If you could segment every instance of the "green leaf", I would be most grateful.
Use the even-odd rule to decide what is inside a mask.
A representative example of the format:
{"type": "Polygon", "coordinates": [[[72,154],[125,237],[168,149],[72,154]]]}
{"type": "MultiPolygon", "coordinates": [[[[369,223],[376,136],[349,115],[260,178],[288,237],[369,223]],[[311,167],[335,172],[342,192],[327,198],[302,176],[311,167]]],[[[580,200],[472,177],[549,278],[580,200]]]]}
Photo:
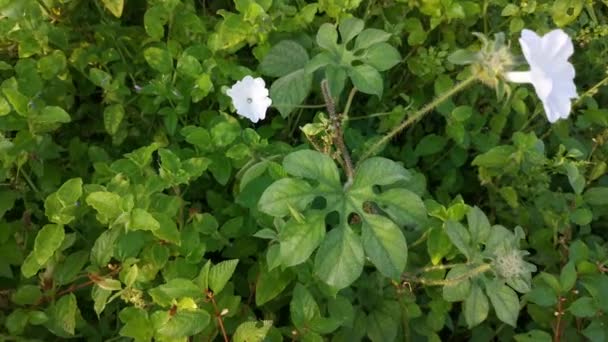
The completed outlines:
{"type": "Polygon", "coordinates": [[[532,330],[525,333],[515,335],[513,338],[516,342],[549,342],[553,341],[552,336],[548,333],[544,331],[538,330],[532,330]]]}
{"type": "Polygon", "coordinates": [[[470,260],[472,251],[470,246],[471,242],[471,237],[469,233],[465,227],[461,223],[454,221],[450,220],[445,223],[445,230],[451,241],[456,248],[470,260]]]}
{"type": "Polygon", "coordinates": [[[115,104],[107,107],[103,112],[103,123],[107,133],[111,135],[115,135],[119,128],[122,121],[125,116],[125,110],[122,104],[115,104]]]}
{"type": "Polygon", "coordinates": [[[179,278],[175,278],[170,280],[165,284],[159,286],[149,290],[148,293],[156,304],[166,307],[171,305],[173,300],[189,297],[194,299],[203,298],[203,293],[199,287],[191,280],[179,278]]]}
{"type": "Polygon", "coordinates": [[[176,70],[178,74],[187,79],[196,79],[203,70],[203,69],[199,61],[194,57],[185,53],[183,53],[177,61],[176,70]]]}
{"type": "Polygon", "coordinates": [[[558,27],[562,27],[567,25],[571,23],[576,20],[582,11],[583,7],[585,3],[583,0],[557,0],[553,2],[551,10],[552,17],[555,23],[558,27]]]}
{"type": "Polygon", "coordinates": [[[5,97],[0,95],[0,117],[5,116],[11,113],[11,106],[5,98],[5,97]]]}
{"type": "Polygon", "coordinates": [[[64,123],[68,123],[71,121],[71,117],[69,115],[65,110],[60,107],[56,106],[46,106],[41,112],[39,116],[34,116],[33,119],[36,124],[47,124],[64,123]]]}
{"type": "Polygon", "coordinates": [[[210,314],[203,310],[178,310],[176,314],[170,317],[164,324],[157,326],[156,333],[161,337],[172,339],[179,339],[195,335],[204,330],[211,320],[210,314]]]}
{"type": "Polygon", "coordinates": [[[440,227],[435,227],[430,229],[429,236],[427,240],[427,249],[433,265],[436,265],[440,263],[442,258],[448,255],[452,250],[452,244],[449,238],[444,229],[440,227]]]}
{"type": "Polygon", "coordinates": [[[372,46],[367,50],[363,56],[362,61],[380,71],[385,71],[392,68],[402,60],[400,53],[394,47],[387,43],[380,43],[372,46]]]}
{"type": "Polygon", "coordinates": [[[51,79],[63,71],[64,71],[67,65],[67,60],[64,53],[60,50],[55,50],[50,54],[39,59],[37,64],[38,70],[43,78],[49,80],[51,79]]]}
{"type": "Polygon", "coordinates": [[[273,46],[267,54],[262,60],[259,67],[262,74],[267,76],[276,77],[282,77],[305,67],[309,60],[308,53],[301,45],[294,41],[288,40],[284,40],[273,46]]]}
{"type": "Polygon", "coordinates": [[[107,10],[111,12],[115,17],[120,18],[122,14],[124,5],[124,0],[102,0],[102,2],[107,10]]]}
{"type": "Polygon", "coordinates": [[[124,324],[119,332],[121,336],[133,338],[136,341],[149,341],[153,338],[154,330],[150,328],[152,325],[145,310],[129,306],[122,310],[119,314],[120,319],[124,324]]]}
{"type": "Polygon", "coordinates": [[[294,176],[319,181],[322,185],[322,191],[341,190],[341,184],[338,170],[333,160],[328,156],[320,152],[309,150],[300,150],[289,154],[284,158],[283,165],[286,172],[294,176]]]}
{"type": "Polygon", "coordinates": [[[382,77],[378,71],[373,67],[364,63],[363,65],[356,66],[348,69],[348,74],[352,81],[354,86],[360,91],[367,94],[376,95],[381,98],[383,91],[383,81],[382,77]]]}
{"type": "Polygon", "coordinates": [[[92,192],[86,199],[86,203],[94,208],[97,212],[97,218],[101,223],[106,224],[114,220],[123,212],[120,206],[121,201],[121,197],[115,193],[102,191],[92,192]]]}
{"type": "Polygon", "coordinates": [[[4,325],[8,331],[12,335],[22,335],[28,323],[29,316],[26,310],[20,309],[15,309],[5,318],[4,325]]]}
{"type": "Polygon", "coordinates": [[[376,185],[382,186],[394,184],[399,181],[406,181],[410,180],[411,176],[409,172],[399,164],[389,159],[380,157],[374,157],[366,160],[357,168],[351,192],[359,191],[363,189],[367,191],[372,187],[376,185]]]}
{"type": "Polygon", "coordinates": [[[168,13],[164,6],[155,5],[147,9],[144,15],[144,27],[149,36],[155,40],[159,40],[163,38],[164,34],[164,26],[167,22],[170,16],[170,13],[168,13]]]}
{"type": "Polygon", "coordinates": [[[91,292],[91,296],[94,302],[94,310],[98,317],[104,310],[108,301],[108,298],[111,296],[112,292],[111,290],[104,289],[98,286],[93,286],[91,292]]]}
{"type": "Polygon", "coordinates": [[[337,101],[342,93],[344,89],[347,77],[347,72],[345,67],[338,65],[331,64],[326,66],[325,71],[325,78],[327,79],[329,88],[329,92],[332,98],[333,98],[337,101]]]}
{"type": "Polygon", "coordinates": [[[517,318],[519,313],[520,306],[518,297],[514,290],[504,284],[494,283],[494,284],[486,288],[486,292],[490,300],[498,318],[502,321],[514,327],[516,327],[517,318]]]}
{"type": "Polygon", "coordinates": [[[144,57],[149,65],[155,70],[163,74],[170,74],[173,70],[173,60],[170,53],[167,50],[155,47],[151,47],[144,50],[144,57]]]}
{"type": "Polygon", "coordinates": [[[589,204],[595,206],[608,205],[608,187],[595,187],[587,189],[583,195],[585,202],[589,204]]]}
{"type": "Polygon", "coordinates": [[[256,284],[255,299],[256,305],[260,306],[268,302],[278,296],[287,286],[292,281],[293,277],[292,273],[288,271],[283,271],[277,268],[269,270],[265,267],[263,267],[256,284]]]}
{"type": "Polygon", "coordinates": [[[42,296],[42,293],[39,286],[31,285],[23,285],[18,288],[11,296],[11,301],[18,305],[33,305],[37,303],[42,296]]]}
{"type": "Polygon", "coordinates": [[[459,106],[454,109],[451,113],[451,117],[455,120],[459,122],[463,122],[470,118],[472,116],[473,112],[473,111],[472,107],[466,105],[464,106],[459,106]]]}
{"type": "Polygon", "coordinates": [[[209,274],[209,287],[215,294],[219,294],[223,289],[233,274],[239,261],[237,258],[232,260],[226,260],[219,263],[211,267],[209,274]]]}
{"type": "Polygon", "coordinates": [[[270,92],[270,96],[273,102],[273,106],[277,108],[282,116],[286,117],[299,105],[306,99],[310,92],[312,84],[312,75],[305,72],[304,69],[299,69],[278,79],[271,85],[270,92]]]}
{"type": "Polygon", "coordinates": [[[29,112],[29,108],[28,103],[29,103],[29,99],[19,91],[18,86],[17,80],[13,77],[4,81],[2,84],[2,91],[4,95],[10,104],[17,113],[22,116],[26,116],[29,112]]]}
{"type": "Polygon", "coordinates": [[[429,134],[420,140],[416,147],[414,152],[418,156],[427,156],[435,154],[441,152],[445,147],[448,141],[445,137],[434,134],[429,134]]]}
{"type": "Polygon", "coordinates": [[[373,45],[387,41],[390,38],[391,34],[385,31],[373,28],[369,28],[362,31],[357,37],[355,41],[355,50],[365,49],[373,45]]]}
{"type": "Polygon", "coordinates": [[[65,237],[65,232],[63,226],[55,224],[47,224],[39,231],[35,239],[33,253],[37,263],[41,265],[44,265],[61,245],[65,237]]]}
{"type": "Polygon", "coordinates": [[[350,17],[345,19],[340,22],[339,27],[339,31],[342,44],[346,44],[349,42],[363,30],[364,26],[364,21],[360,19],[354,17],[350,17]]]}
{"type": "Polygon", "coordinates": [[[576,317],[580,317],[585,318],[594,317],[598,311],[595,304],[593,298],[589,297],[582,297],[577,299],[568,306],[568,311],[576,317]]]}
{"type": "Polygon", "coordinates": [[[152,231],[160,229],[160,223],[149,213],[145,210],[140,208],[135,208],[131,213],[130,218],[126,226],[127,230],[135,231],[136,230],[148,230],[152,231]]]}
{"type": "Polygon", "coordinates": [[[74,178],[67,181],[54,193],[48,196],[45,201],[45,214],[49,219],[51,221],[58,224],[63,225],[70,223],[75,217],[75,211],[78,206],[78,201],[82,194],[82,187],[83,183],[81,178],[74,178]]]}
{"type": "Polygon", "coordinates": [[[511,157],[516,151],[516,147],[509,145],[503,145],[501,146],[497,146],[482,154],[477,156],[472,162],[472,165],[483,167],[492,168],[501,168],[507,165],[512,163],[511,157]]]}
{"type": "Polygon", "coordinates": [[[295,327],[302,329],[310,325],[313,319],[320,316],[320,310],[314,298],[306,288],[299,283],[297,283],[293,291],[292,298],[290,305],[290,317],[295,327]]]}
{"type": "Polygon", "coordinates": [[[320,26],[316,36],[316,41],[319,46],[324,49],[329,50],[333,50],[337,48],[337,44],[338,34],[333,24],[325,23],[320,26]]]}
{"type": "Polygon", "coordinates": [[[301,212],[316,197],[315,193],[310,185],[306,182],[299,179],[285,178],[277,181],[272,184],[265,190],[260,199],[258,206],[260,211],[276,217],[287,216],[290,212],[290,207],[301,212]]]}
{"type": "MultiPolygon", "coordinates": [[[[469,296],[471,292],[471,282],[468,278],[462,279],[459,278],[464,277],[469,270],[467,266],[462,265],[458,265],[450,270],[446,276],[446,280],[448,284],[443,286],[443,297],[446,301],[451,302],[465,301],[469,296]],[[453,279],[459,279],[458,281],[453,279]],[[451,280],[453,282],[448,282],[451,280]]],[[[475,287],[479,288],[475,284],[474,288],[475,287]]],[[[474,295],[478,297],[478,294],[474,295]]]]}
{"type": "Polygon", "coordinates": [[[59,298],[47,311],[48,318],[47,327],[54,333],[62,337],[73,336],[75,332],[76,324],[76,319],[80,314],[77,305],[77,301],[74,294],[70,293],[59,298]]]}
{"type": "Polygon", "coordinates": [[[563,267],[560,276],[560,284],[562,292],[566,292],[572,289],[576,283],[577,278],[577,274],[574,262],[570,261],[563,267]]]}
{"type": "Polygon", "coordinates": [[[112,76],[106,72],[97,68],[91,68],[89,72],[89,79],[90,79],[92,83],[104,89],[108,88],[111,84],[112,78],[112,76]]]}
{"type": "Polygon", "coordinates": [[[398,328],[398,317],[394,317],[389,313],[382,310],[374,310],[367,316],[366,323],[367,336],[374,342],[389,341],[395,341],[397,336],[398,328]]]}
{"type": "Polygon", "coordinates": [[[272,326],[272,321],[262,321],[260,327],[258,322],[250,321],[248,322],[244,322],[239,325],[233,335],[232,340],[235,342],[260,342],[264,341],[266,336],[268,332],[272,326]]]}
{"type": "Polygon", "coordinates": [[[478,207],[471,207],[467,213],[467,221],[469,230],[471,237],[471,241],[477,244],[484,243],[489,236],[491,231],[491,226],[487,217],[478,207]]]}
{"type": "Polygon", "coordinates": [[[586,182],[584,176],[580,172],[577,166],[573,163],[566,164],[566,169],[569,182],[571,186],[576,194],[580,194],[583,192],[586,182]]]}
{"type": "Polygon", "coordinates": [[[425,205],[420,196],[409,190],[401,188],[393,188],[383,192],[375,197],[374,201],[379,205],[382,210],[386,212],[391,219],[401,226],[408,226],[423,227],[427,220],[427,213],[425,205]]]}
{"type": "Polygon", "coordinates": [[[462,49],[460,49],[455,51],[448,56],[448,61],[453,64],[460,65],[466,65],[471,64],[477,61],[478,60],[478,56],[476,52],[473,52],[468,50],[462,49]]]}
{"type": "Polygon", "coordinates": [[[489,307],[488,298],[484,294],[480,287],[476,285],[471,287],[469,294],[463,304],[463,308],[465,319],[469,328],[473,328],[473,327],[478,325],[482,322],[486,320],[489,311],[489,307]]]}
{"type": "Polygon", "coordinates": [[[284,266],[289,267],[303,263],[309,258],[323,240],[326,232],[324,215],[311,212],[306,215],[305,221],[300,223],[295,220],[291,220],[286,223],[284,227],[280,230],[278,239],[280,244],[280,256],[281,262],[284,266]]]}
{"type": "Polygon", "coordinates": [[[327,234],[318,251],[315,258],[314,273],[322,280],[329,285],[337,289],[341,289],[346,287],[353,283],[360,275],[363,269],[364,259],[364,251],[359,236],[354,233],[350,227],[346,226],[342,226],[333,229],[327,234]]]}
{"type": "Polygon", "coordinates": [[[404,235],[395,224],[390,220],[382,216],[376,215],[366,215],[363,217],[362,236],[363,246],[367,255],[379,271],[384,275],[395,280],[400,279],[401,275],[405,268],[407,260],[407,246],[404,235]]]}

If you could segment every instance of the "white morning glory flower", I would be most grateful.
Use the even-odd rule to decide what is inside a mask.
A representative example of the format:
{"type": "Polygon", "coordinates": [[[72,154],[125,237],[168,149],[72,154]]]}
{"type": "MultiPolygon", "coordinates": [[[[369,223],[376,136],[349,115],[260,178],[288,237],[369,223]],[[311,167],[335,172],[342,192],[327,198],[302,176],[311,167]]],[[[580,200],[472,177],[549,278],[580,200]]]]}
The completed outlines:
{"type": "Polygon", "coordinates": [[[575,71],[568,59],[573,53],[573,44],[571,38],[561,29],[554,30],[541,37],[532,31],[524,29],[519,40],[525,58],[530,66],[530,71],[520,72],[507,72],[505,76],[507,80],[518,83],[532,83],[536,92],[543,104],[545,112],[549,122],[554,123],[559,119],[568,117],[571,109],[571,99],[577,97],[576,88],[574,81],[575,71]]]}
{"type": "Polygon", "coordinates": [[[236,108],[237,114],[247,118],[254,123],[265,118],[267,108],[273,103],[268,96],[270,92],[265,87],[265,81],[261,78],[254,78],[248,75],[244,77],[241,81],[237,81],[231,88],[226,91],[227,95],[231,97],[233,105],[236,108]]]}

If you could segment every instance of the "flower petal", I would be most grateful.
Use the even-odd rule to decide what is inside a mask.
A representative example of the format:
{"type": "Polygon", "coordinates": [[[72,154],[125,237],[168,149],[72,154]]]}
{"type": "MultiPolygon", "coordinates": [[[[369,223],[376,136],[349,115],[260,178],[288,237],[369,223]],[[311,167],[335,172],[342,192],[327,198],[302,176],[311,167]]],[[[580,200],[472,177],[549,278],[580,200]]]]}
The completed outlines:
{"type": "Polygon", "coordinates": [[[560,61],[564,61],[568,59],[573,53],[573,44],[571,39],[564,31],[560,29],[556,29],[549,32],[542,37],[542,50],[545,55],[550,59],[560,61]]]}
{"type": "Polygon", "coordinates": [[[524,56],[530,65],[535,64],[538,60],[538,54],[536,53],[542,46],[542,41],[541,37],[534,32],[527,29],[521,30],[521,37],[519,40],[524,56]]]}

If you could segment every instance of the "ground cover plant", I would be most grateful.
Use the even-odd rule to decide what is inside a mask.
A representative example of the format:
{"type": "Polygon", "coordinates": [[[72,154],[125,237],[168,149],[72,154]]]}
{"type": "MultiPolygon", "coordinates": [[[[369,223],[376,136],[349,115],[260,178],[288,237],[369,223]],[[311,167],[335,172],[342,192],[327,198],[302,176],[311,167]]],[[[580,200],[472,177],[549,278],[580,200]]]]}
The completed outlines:
{"type": "Polygon", "coordinates": [[[0,0],[0,339],[10,341],[50,341],[72,339],[99,341],[358,341],[604,341],[608,339],[607,153],[608,127],[608,2],[600,0],[483,0],[213,0],[0,0]]]}

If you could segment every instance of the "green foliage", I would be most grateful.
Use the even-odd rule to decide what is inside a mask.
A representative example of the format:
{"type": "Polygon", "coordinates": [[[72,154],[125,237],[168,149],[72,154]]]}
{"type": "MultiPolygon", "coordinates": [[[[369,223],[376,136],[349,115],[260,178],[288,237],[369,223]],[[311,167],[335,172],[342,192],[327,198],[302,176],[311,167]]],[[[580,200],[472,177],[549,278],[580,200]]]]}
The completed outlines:
{"type": "Polygon", "coordinates": [[[606,1],[532,0],[514,3],[503,0],[474,1],[246,0],[82,0],[0,1],[0,336],[0,340],[61,340],[65,339],[159,341],[220,340],[244,341],[457,341],[606,341],[608,334],[607,224],[608,210],[608,97],[605,56],[608,51],[606,1]],[[531,86],[508,84],[500,78],[503,67],[520,68],[518,36],[524,27],[542,34],[559,26],[573,38],[578,99],[573,102],[570,117],[551,125],[544,119],[544,106],[531,86]],[[226,89],[247,75],[263,77],[273,103],[264,120],[253,124],[236,115],[226,89]],[[385,135],[401,124],[405,129],[385,135]],[[319,86],[327,79],[328,93],[319,86]]]}

